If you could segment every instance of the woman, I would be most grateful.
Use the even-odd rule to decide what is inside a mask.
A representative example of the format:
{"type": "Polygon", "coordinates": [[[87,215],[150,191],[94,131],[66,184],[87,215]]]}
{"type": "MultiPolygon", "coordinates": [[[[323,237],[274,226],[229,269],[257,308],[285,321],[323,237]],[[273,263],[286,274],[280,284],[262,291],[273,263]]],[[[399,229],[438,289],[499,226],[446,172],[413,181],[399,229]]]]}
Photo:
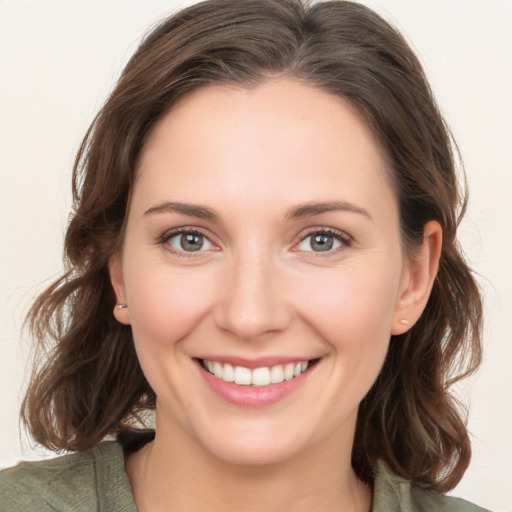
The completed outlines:
{"type": "Polygon", "coordinates": [[[66,235],[67,274],[41,295],[30,313],[31,328],[41,344],[55,339],[54,353],[34,374],[24,404],[23,417],[35,440],[49,448],[78,453],[49,462],[23,465],[1,474],[2,510],[360,510],[482,510],[473,505],[443,496],[461,479],[470,459],[468,431],[448,391],[448,383],[476,369],[480,359],[481,300],[473,278],[458,250],[455,231],[466,200],[457,189],[451,140],[418,61],[400,35],[372,11],[350,1],[305,5],[297,0],[216,0],[193,6],[164,21],[143,41],[88,133],[78,154],[74,178],[75,210],[66,235]],[[155,408],[155,431],[140,431],[155,408]],[[118,442],[102,442],[115,435],[118,442]]]}

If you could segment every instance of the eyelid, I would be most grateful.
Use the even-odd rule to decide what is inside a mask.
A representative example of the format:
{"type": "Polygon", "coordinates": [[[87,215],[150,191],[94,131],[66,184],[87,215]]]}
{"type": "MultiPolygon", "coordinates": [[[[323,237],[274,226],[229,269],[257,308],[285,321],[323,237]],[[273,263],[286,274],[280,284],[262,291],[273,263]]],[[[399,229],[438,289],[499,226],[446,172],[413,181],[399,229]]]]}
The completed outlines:
{"type": "Polygon", "coordinates": [[[157,239],[157,244],[164,246],[166,250],[179,257],[191,258],[203,256],[205,252],[214,251],[219,250],[218,246],[202,229],[195,227],[185,227],[173,228],[166,231],[157,239]],[[207,250],[190,251],[180,250],[167,243],[171,238],[182,234],[195,234],[204,237],[214,247],[207,250]]]}
{"type": "MultiPolygon", "coordinates": [[[[311,253],[309,255],[315,257],[322,257],[331,256],[351,246],[354,241],[353,237],[343,231],[331,227],[321,226],[314,226],[309,228],[301,234],[299,238],[293,245],[291,250],[294,252],[311,253]],[[311,251],[301,250],[296,248],[299,244],[309,237],[316,234],[323,234],[331,236],[340,241],[342,246],[333,250],[323,251],[311,251]]],[[[202,256],[202,253],[220,250],[219,246],[213,241],[211,237],[200,228],[183,226],[184,227],[173,228],[166,231],[158,238],[157,244],[164,246],[170,252],[180,257],[190,258],[202,256]],[[184,233],[191,234],[195,234],[203,237],[208,240],[213,247],[212,249],[195,251],[190,251],[178,250],[166,243],[172,238],[184,233]]]]}
{"type": "Polygon", "coordinates": [[[302,233],[298,241],[294,243],[292,250],[295,252],[310,253],[311,256],[316,257],[322,257],[331,256],[349,247],[353,244],[354,240],[350,235],[343,231],[334,228],[323,226],[316,226],[307,229],[306,233],[302,233]],[[337,249],[325,251],[309,251],[297,249],[297,246],[309,237],[316,234],[322,234],[331,236],[340,241],[342,245],[337,249]]]}

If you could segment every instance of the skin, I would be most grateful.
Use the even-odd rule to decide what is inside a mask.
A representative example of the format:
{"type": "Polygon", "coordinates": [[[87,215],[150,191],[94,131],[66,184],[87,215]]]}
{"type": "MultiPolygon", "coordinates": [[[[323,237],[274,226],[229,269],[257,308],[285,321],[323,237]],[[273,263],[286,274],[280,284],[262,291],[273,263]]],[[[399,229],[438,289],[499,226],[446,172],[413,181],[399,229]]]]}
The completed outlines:
{"type": "Polygon", "coordinates": [[[377,377],[386,356],[390,335],[403,333],[419,318],[428,298],[437,269],[441,244],[441,229],[435,221],[425,225],[424,244],[412,255],[406,255],[401,242],[397,201],[378,146],[354,109],[341,99],[310,86],[287,80],[271,80],[251,89],[213,85],[190,94],[159,122],[143,149],[130,205],[123,250],[110,261],[111,280],[119,302],[128,304],[128,308],[114,311],[118,321],[131,325],[141,367],[157,395],[156,440],[128,459],[127,468],[139,510],[184,510],[340,510],[371,510],[371,490],[357,479],[349,463],[359,404],[377,377]],[[278,403],[264,407],[242,407],[226,402],[207,386],[195,358],[207,355],[218,357],[293,357],[299,360],[319,359],[302,386],[278,403]],[[205,235],[202,250],[188,253],[181,248],[179,234],[164,242],[162,237],[177,228],[194,228],[205,235]],[[301,204],[340,202],[344,207],[297,217],[289,214],[301,204]],[[310,236],[321,228],[336,230],[332,251],[318,251],[310,236]],[[216,213],[213,219],[161,207],[168,202],[200,205],[216,213]]]}

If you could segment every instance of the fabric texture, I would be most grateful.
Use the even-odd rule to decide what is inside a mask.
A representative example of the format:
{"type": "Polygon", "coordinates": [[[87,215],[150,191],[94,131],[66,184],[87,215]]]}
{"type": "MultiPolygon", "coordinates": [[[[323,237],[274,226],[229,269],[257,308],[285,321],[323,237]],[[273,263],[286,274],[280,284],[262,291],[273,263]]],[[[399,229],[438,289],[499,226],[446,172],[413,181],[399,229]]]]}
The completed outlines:
{"type": "MultiPolygon", "coordinates": [[[[0,472],[0,512],[137,512],[128,477],[125,471],[123,447],[115,441],[102,444],[93,450],[42,461],[22,463],[15,467],[0,472]]],[[[485,512],[486,510],[460,499],[448,497],[431,491],[422,490],[391,473],[383,464],[379,462],[374,489],[374,500],[372,512],[485,512]]]]}
{"type": "Polygon", "coordinates": [[[16,467],[0,472],[0,512],[137,512],[129,480],[124,467],[124,456],[122,448],[117,442],[104,443],[90,451],[65,456],[43,461],[21,463],[16,467]]]}

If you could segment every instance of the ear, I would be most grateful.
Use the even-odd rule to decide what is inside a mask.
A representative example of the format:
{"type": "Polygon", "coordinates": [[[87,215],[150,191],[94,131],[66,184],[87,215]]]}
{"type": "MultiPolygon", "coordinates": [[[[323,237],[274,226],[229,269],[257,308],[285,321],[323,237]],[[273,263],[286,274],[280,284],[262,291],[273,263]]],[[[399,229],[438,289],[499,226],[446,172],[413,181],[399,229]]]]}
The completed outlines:
{"type": "Polygon", "coordinates": [[[438,271],[442,245],[442,229],[439,223],[435,221],[430,221],[424,226],[423,241],[421,247],[410,256],[403,273],[398,299],[396,303],[391,326],[391,334],[396,335],[402,334],[410,329],[415,322],[419,319],[426,306],[438,271]]]}
{"type": "Polygon", "coordinates": [[[108,265],[111,283],[116,297],[116,305],[113,311],[114,316],[118,322],[126,325],[130,325],[130,314],[127,302],[126,293],[122,271],[122,258],[120,253],[117,253],[110,257],[108,265]]]}

